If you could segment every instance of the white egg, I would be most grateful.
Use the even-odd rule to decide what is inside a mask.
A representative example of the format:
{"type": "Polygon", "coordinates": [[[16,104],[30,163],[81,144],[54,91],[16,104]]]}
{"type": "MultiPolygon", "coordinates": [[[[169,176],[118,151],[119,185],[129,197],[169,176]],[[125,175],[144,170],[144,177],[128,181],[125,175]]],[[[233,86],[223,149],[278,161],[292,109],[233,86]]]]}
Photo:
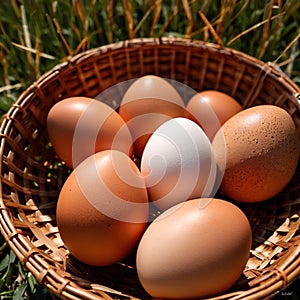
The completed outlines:
{"type": "Polygon", "coordinates": [[[209,139],[201,128],[194,122],[185,118],[178,117],[170,120],[162,124],[151,136],[146,145],[141,161],[141,172],[147,187],[151,201],[161,210],[165,210],[179,203],[190,199],[202,197],[212,197],[217,190],[216,181],[217,170],[214,156],[209,139]]]}

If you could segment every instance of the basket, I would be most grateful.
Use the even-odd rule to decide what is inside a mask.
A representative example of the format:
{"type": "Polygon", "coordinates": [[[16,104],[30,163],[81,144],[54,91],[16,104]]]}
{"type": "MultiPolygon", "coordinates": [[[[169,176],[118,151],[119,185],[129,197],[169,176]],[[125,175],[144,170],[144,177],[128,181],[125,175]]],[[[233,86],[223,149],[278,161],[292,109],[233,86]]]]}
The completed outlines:
{"type": "MultiPolygon", "coordinates": [[[[214,89],[230,94],[245,107],[263,104],[272,104],[284,108],[292,117],[300,133],[300,89],[279,70],[270,64],[266,64],[243,53],[213,44],[177,38],[145,38],[115,43],[84,52],[55,67],[30,86],[10,109],[3,119],[1,127],[1,153],[0,168],[1,176],[0,227],[2,235],[21,262],[52,295],[65,299],[150,299],[139,283],[135,268],[135,258],[134,253],[121,262],[108,267],[93,267],[85,265],[70,256],[62,243],[55,221],[56,203],[59,191],[70,171],[58,158],[48,140],[45,121],[50,108],[58,101],[71,96],[83,96],[94,97],[109,87],[126,80],[152,74],[178,81],[196,90],[214,89]]],[[[278,195],[270,200],[255,204],[243,204],[241,207],[249,218],[253,234],[253,244],[249,259],[242,275],[235,285],[226,293],[213,299],[269,299],[287,287],[300,273],[300,166],[298,166],[294,177],[285,189],[278,195]]],[[[106,102],[114,107],[118,106],[117,100],[113,97],[106,102]]]]}

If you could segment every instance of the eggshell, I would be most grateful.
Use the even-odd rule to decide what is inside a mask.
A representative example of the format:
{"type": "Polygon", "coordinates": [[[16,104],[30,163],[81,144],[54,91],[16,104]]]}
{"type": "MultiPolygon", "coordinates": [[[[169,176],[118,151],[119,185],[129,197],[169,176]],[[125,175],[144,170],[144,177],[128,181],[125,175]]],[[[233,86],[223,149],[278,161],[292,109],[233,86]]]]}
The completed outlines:
{"type": "Polygon", "coordinates": [[[202,91],[196,94],[188,101],[187,108],[187,117],[194,121],[201,126],[211,141],[212,141],[216,133],[225,122],[234,115],[241,111],[242,107],[234,98],[227,94],[219,91],[213,90],[205,90],[207,91],[202,91]]]}
{"type": "Polygon", "coordinates": [[[60,158],[65,162],[68,167],[73,168],[90,155],[98,151],[112,149],[118,150],[130,155],[132,154],[132,138],[129,130],[123,119],[110,107],[106,104],[88,97],[70,97],[56,103],[49,112],[47,118],[47,128],[49,137],[54,149],[60,158]]]}
{"type": "Polygon", "coordinates": [[[167,210],[150,224],[140,241],[137,252],[136,261],[138,276],[143,287],[152,297],[159,299],[183,299],[209,297],[226,291],[236,282],[241,275],[249,256],[252,240],[251,229],[248,220],[244,214],[237,206],[220,199],[194,199],[177,205],[167,210]]]}
{"type": "Polygon", "coordinates": [[[65,182],[60,192],[57,205],[56,218],[61,237],[65,245],[72,255],[84,263],[97,266],[109,265],[117,262],[126,257],[136,246],[147,225],[149,208],[147,192],[144,181],[137,167],[131,159],[125,154],[116,150],[105,150],[97,153],[87,158],[75,168],[65,182]]]}
{"type": "Polygon", "coordinates": [[[141,161],[141,172],[146,184],[151,201],[162,210],[164,210],[178,203],[192,198],[201,197],[207,197],[216,192],[217,188],[215,185],[216,173],[216,166],[214,156],[211,147],[211,143],[201,128],[194,122],[185,118],[174,118],[162,124],[153,134],[146,145],[141,161]]]}
{"type": "Polygon", "coordinates": [[[181,97],[174,87],[166,80],[157,76],[152,75],[148,75],[137,79],[133,82],[124,95],[119,109],[119,113],[126,122],[132,135],[134,142],[134,153],[140,158],[147,142],[152,133],[163,123],[171,118],[184,116],[185,112],[185,106],[181,97]]]}
{"type": "Polygon", "coordinates": [[[220,191],[229,197],[238,201],[245,202],[257,202],[265,200],[274,196],[280,192],[288,183],[295,172],[299,157],[300,149],[298,134],[294,123],[290,115],[283,109],[274,105],[261,105],[246,109],[232,117],[223,125],[221,130],[217,134],[213,142],[213,147],[216,157],[217,164],[224,170],[220,191]],[[220,135],[225,142],[225,149],[219,146],[219,139],[220,135]],[[226,154],[226,166],[219,162],[224,161],[224,154],[226,154]]]}

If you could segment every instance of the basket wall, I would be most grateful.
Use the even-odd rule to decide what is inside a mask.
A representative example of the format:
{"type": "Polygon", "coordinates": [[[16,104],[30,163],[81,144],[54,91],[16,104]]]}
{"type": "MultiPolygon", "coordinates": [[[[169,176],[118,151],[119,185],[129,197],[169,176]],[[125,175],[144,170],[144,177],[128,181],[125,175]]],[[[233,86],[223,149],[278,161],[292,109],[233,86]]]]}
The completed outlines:
{"type": "MultiPolygon", "coordinates": [[[[58,101],[71,96],[82,96],[95,97],[101,92],[118,83],[145,75],[152,74],[178,81],[187,85],[197,91],[208,89],[215,89],[230,94],[245,107],[263,104],[273,104],[281,107],[288,111],[297,126],[300,138],[300,89],[278,70],[242,53],[211,44],[181,39],[164,38],[162,39],[147,39],[127,41],[105,46],[82,53],[55,67],[28,88],[11,108],[3,120],[1,128],[1,150],[0,172],[1,176],[0,225],[1,232],[9,245],[27,269],[32,272],[39,282],[47,287],[53,294],[66,299],[108,299],[109,295],[118,299],[125,299],[133,297],[144,299],[149,297],[143,290],[138,282],[134,266],[134,254],[119,264],[103,268],[97,268],[86,266],[69,256],[60,238],[55,219],[56,203],[59,191],[70,171],[57,157],[49,142],[46,129],[46,117],[51,107],[58,101]]],[[[271,297],[291,283],[300,273],[300,180],[300,166],[285,190],[273,199],[253,205],[240,205],[250,220],[254,239],[250,258],[242,276],[232,290],[216,299],[259,299],[271,297]]],[[[119,95],[111,95],[104,101],[116,109],[119,104],[119,95]]]]}

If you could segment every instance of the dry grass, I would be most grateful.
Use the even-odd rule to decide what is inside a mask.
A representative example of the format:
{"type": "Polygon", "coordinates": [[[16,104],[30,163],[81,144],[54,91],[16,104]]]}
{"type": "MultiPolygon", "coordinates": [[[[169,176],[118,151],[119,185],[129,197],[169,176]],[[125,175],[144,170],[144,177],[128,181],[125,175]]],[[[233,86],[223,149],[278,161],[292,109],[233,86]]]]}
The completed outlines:
{"type": "Polygon", "coordinates": [[[27,86],[52,67],[68,57],[97,46],[135,37],[162,36],[177,36],[213,42],[240,50],[267,62],[274,62],[296,82],[300,82],[299,72],[300,68],[299,47],[300,2],[296,0],[245,1],[231,0],[207,0],[203,1],[189,0],[140,0],[136,1],[120,0],[75,0],[49,1],[27,0],[20,0],[0,1],[0,113],[6,111],[11,104],[27,86]]]}

